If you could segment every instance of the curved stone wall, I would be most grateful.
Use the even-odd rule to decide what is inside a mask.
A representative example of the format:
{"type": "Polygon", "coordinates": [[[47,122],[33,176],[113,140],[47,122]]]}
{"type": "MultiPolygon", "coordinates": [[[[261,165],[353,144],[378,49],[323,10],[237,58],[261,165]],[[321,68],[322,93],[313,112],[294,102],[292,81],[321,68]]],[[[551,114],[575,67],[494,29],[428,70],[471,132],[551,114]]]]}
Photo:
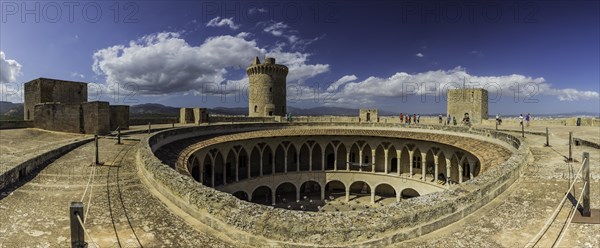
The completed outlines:
{"type": "MultiPolygon", "coordinates": [[[[208,226],[222,232],[238,242],[250,245],[296,246],[331,245],[357,246],[386,244],[408,239],[434,231],[469,214],[485,204],[509,187],[518,177],[529,153],[528,147],[513,136],[488,130],[449,128],[455,131],[463,132],[460,137],[450,132],[432,130],[440,127],[421,126],[430,130],[413,130],[376,127],[353,126],[362,131],[379,132],[384,136],[396,134],[405,138],[419,138],[425,140],[444,137],[446,141],[442,143],[460,147],[481,159],[483,168],[487,161],[498,161],[497,165],[488,167],[486,172],[465,183],[454,186],[445,191],[407,200],[381,208],[358,211],[321,213],[292,211],[254,204],[239,200],[230,194],[218,191],[195,182],[185,168],[185,160],[177,161],[177,172],[160,161],[153,153],[157,148],[174,141],[206,134],[222,134],[255,130],[268,130],[272,133],[282,129],[303,129],[303,127],[291,127],[275,124],[269,125],[225,125],[205,127],[182,128],[164,131],[145,139],[138,151],[139,171],[149,185],[159,192],[159,197],[167,199],[189,214],[208,226]]],[[[182,151],[181,158],[189,157],[197,147],[192,146],[182,151]]],[[[208,145],[207,141],[201,141],[197,144],[208,145]]],[[[218,136],[216,140],[227,136],[218,136]]],[[[228,141],[223,139],[216,143],[228,141]]]]}

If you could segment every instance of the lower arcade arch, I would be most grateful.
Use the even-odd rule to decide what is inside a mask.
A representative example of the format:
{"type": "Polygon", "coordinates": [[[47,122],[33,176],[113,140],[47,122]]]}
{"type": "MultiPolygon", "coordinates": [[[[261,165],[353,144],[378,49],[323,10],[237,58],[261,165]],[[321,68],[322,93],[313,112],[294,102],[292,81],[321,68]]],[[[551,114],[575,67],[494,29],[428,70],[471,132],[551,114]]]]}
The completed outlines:
{"type": "Polygon", "coordinates": [[[253,190],[250,200],[252,202],[262,204],[271,204],[272,202],[272,189],[267,186],[260,186],[253,190]]]}
{"type": "Polygon", "coordinates": [[[405,188],[407,189],[402,190],[400,195],[402,199],[407,199],[420,196],[420,195],[415,189],[409,188],[405,188]]]}

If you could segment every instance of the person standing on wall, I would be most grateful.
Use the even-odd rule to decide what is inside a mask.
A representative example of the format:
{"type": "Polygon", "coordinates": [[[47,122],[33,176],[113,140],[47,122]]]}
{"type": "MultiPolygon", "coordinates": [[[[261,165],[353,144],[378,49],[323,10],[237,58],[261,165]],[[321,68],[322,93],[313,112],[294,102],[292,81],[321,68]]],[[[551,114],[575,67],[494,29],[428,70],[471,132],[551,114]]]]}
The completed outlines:
{"type": "Polygon", "coordinates": [[[400,113],[399,117],[400,119],[400,123],[403,123],[404,121],[403,117],[403,113],[400,113]]]}
{"type": "Polygon", "coordinates": [[[524,115],[520,114],[519,119],[519,123],[522,127],[523,125],[523,116],[524,115]]]}
{"type": "Polygon", "coordinates": [[[531,118],[530,113],[527,113],[525,120],[526,118],[526,126],[529,127],[530,121],[531,118]]]}

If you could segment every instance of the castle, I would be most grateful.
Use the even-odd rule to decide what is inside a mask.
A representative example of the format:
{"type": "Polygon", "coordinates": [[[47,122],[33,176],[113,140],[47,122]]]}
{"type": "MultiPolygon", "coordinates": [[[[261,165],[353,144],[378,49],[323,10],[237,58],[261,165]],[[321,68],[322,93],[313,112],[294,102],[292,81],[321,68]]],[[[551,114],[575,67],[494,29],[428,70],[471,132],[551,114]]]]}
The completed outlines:
{"type": "Polygon", "coordinates": [[[465,114],[469,114],[470,119],[470,123],[481,124],[483,120],[488,120],[488,94],[487,90],[480,88],[475,88],[471,89],[449,89],[447,93],[447,114],[461,121],[465,114]]]}
{"type": "Polygon", "coordinates": [[[254,61],[246,70],[249,80],[249,117],[258,117],[281,116],[285,115],[286,111],[286,77],[288,73],[288,69],[286,66],[275,63],[275,58],[269,57],[265,58],[265,62],[261,65],[259,58],[255,57],[254,61]]]}

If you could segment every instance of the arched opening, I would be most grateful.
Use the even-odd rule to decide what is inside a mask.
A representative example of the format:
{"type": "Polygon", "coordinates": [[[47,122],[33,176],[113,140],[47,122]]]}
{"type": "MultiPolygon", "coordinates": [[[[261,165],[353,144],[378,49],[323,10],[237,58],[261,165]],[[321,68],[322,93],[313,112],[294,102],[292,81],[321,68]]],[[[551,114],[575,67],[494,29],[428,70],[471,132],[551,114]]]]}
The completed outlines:
{"type": "Polygon", "coordinates": [[[385,161],[386,163],[385,157],[385,153],[384,149],[382,145],[378,145],[376,149],[375,165],[375,172],[385,172],[385,161]]]}
{"type": "Polygon", "coordinates": [[[391,146],[388,151],[388,159],[390,159],[389,164],[389,172],[396,174],[398,171],[398,163],[397,154],[396,150],[394,146],[391,146]]]}
{"type": "Polygon", "coordinates": [[[285,150],[283,147],[283,145],[279,145],[276,150],[275,155],[275,172],[278,173],[283,173],[285,170],[285,150]]]}
{"type": "Polygon", "coordinates": [[[331,143],[327,145],[325,149],[326,165],[326,170],[334,170],[335,164],[335,157],[336,155],[334,154],[335,152],[332,144],[331,143]]]}
{"type": "Polygon", "coordinates": [[[345,197],[345,190],[346,190],[345,186],[342,182],[337,180],[335,180],[328,182],[325,187],[326,199],[331,200],[333,200],[340,197],[345,197]]]}
{"type": "Polygon", "coordinates": [[[212,186],[212,179],[211,179],[213,167],[212,162],[209,155],[207,154],[204,159],[203,166],[204,169],[202,175],[203,173],[203,179],[202,181],[204,186],[212,186]]]}
{"type": "Polygon", "coordinates": [[[337,151],[337,162],[336,167],[337,165],[337,170],[345,170],[348,162],[346,158],[347,152],[346,148],[344,144],[340,144],[337,151]]]}
{"type": "Polygon", "coordinates": [[[359,160],[362,158],[358,158],[360,154],[358,145],[355,142],[351,147],[350,151],[349,162],[350,162],[349,166],[350,170],[357,171],[359,170],[359,160]]]}
{"type": "Polygon", "coordinates": [[[458,183],[459,181],[459,170],[458,168],[459,160],[456,154],[454,154],[451,159],[450,161],[450,165],[451,171],[450,178],[453,183],[458,183]]]}
{"type": "Polygon", "coordinates": [[[438,184],[446,184],[447,170],[446,162],[446,158],[443,152],[438,155],[438,174],[437,176],[438,184]]]}
{"type": "Polygon", "coordinates": [[[289,202],[293,202],[297,200],[296,197],[296,187],[293,183],[286,182],[281,184],[276,188],[276,203],[280,203],[284,204],[289,202]]]}
{"type": "Polygon", "coordinates": [[[300,192],[301,200],[311,200],[315,201],[316,200],[320,200],[321,193],[321,189],[320,184],[316,182],[311,180],[303,183],[300,188],[300,192]]]}
{"type": "Polygon", "coordinates": [[[268,146],[266,146],[263,151],[263,157],[262,161],[263,175],[269,175],[273,173],[273,167],[272,169],[273,163],[273,152],[272,152],[270,147],[268,146]]]}
{"type": "Polygon", "coordinates": [[[254,107],[254,112],[257,113],[258,112],[257,109],[258,111],[258,107],[256,104],[254,107]]]}
{"type": "Polygon", "coordinates": [[[246,192],[242,191],[238,191],[232,194],[232,195],[241,200],[247,201],[248,199],[248,194],[246,192]]]}
{"type": "Polygon", "coordinates": [[[248,157],[246,150],[243,148],[242,148],[239,153],[238,156],[238,161],[239,165],[238,172],[239,174],[238,179],[241,180],[248,178],[248,168],[249,164],[248,157]]]}
{"type": "Polygon", "coordinates": [[[463,171],[462,169],[463,177],[463,181],[470,180],[471,178],[470,167],[470,163],[469,165],[468,159],[465,158],[463,161],[461,167],[462,165],[463,171]]]}
{"type": "Polygon", "coordinates": [[[403,190],[402,190],[401,194],[401,198],[403,199],[407,199],[420,196],[420,194],[415,190],[411,188],[407,188],[403,190]]]}
{"type": "Polygon", "coordinates": [[[309,149],[307,144],[303,144],[301,147],[300,152],[300,170],[303,171],[308,171],[309,169],[309,160],[310,156],[309,149]]]}
{"type": "Polygon", "coordinates": [[[435,160],[434,155],[432,150],[430,148],[426,154],[425,160],[426,170],[426,176],[427,180],[433,182],[435,178],[434,173],[435,175],[435,160]]]}
{"type": "Polygon", "coordinates": [[[369,144],[365,144],[362,151],[363,151],[362,156],[362,171],[372,171],[373,167],[373,163],[372,152],[371,146],[369,144]]]}
{"type": "Polygon", "coordinates": [[[315,171],[322,170],[322,153],[321,146],[317,143],[318,144],[314,144],[312,151],[312,170],[315,171]]]}
{"type": "Polygon", "coordinates": [[[228,183],[235,182],[236,174],[237,172],[235,168],[236,164],[236,160],[234,151],[231,149],[228,154],[227,157],[225,165],[226,177],[226,182],[228,183]]]}
{"type": "Polygon", "coordinates": [[[215,187],[224,184],[223,175],[225,169],[224,164],[224,159],[221,153],[219,151],[215,157],[215,164],[214,168],[215,172],[214,174],[215,178],[215,183],[214,185],[215,187]]]}
{"type": "MultiPolygon", "coordinates": [[[[361,181],[356,181],[351,184],[349,188],[349,192],[351,196],[354,196],[349,200],[353,200],[359,198],[368,196],[370,198],[371,189],[369,185],[365,182],[361,181]]],[[[371,200],[366,201],[367,202],[371,200]]]]}
{"type": "Polygon", "coordinates": [[[400,159],[400,167],[401,173],[409,173],[410,169],[410,161],[408,148],[406,146],[402,148],[400,159]]]}
{"type": "Polygon", "coordinates": [[[412,155],[412,165],[413,175],[419,175],[419,177],[425,176],[420,174],[422,174],[421,167],[422,169],[422,162],[421,151],[417,148],[415,148],[412,155]]]}
{"type": "Polygon", "coordinates": [[[294,145],[292,143],[288,149],[287,169],[288,172],[292,171],[296,171],[297,161],[297,151],[294,145]]]}
{"type": "Polygon", "coordinates": [[[475,163],[473,170],[473,176],[476,177],[478,176],[481,170],[481,165],[479,160],[476,160],[475,163]]]}
{"type": "Polygon", "coordinates": [[[375,202],[387,203],[391,203],[395,202],[396,196],[396,192],[394,188],[390,185],[385,183],[384,183],[377,185],[375,188],[375,193],[374,191],[376,197],[375,202]],[[376,198],[379,197],[378,199],[376,198]],[[386,200],[389,199],[391,200],[386,200]]]}
{"type": "Polygon", "coordinates": [[[251,177],[258,177],[260,176],[260,172],[261,164],[260,165],[261,154],[258,147],[255,146],[252,150],[250,158],[250,163],[251,177]]]}
{"type": "Polygon", "coordinates": [[[272,204],[271,198],[272,196],[272,192],[270,188],[266,186],[260,186],[253,191],[252,196],[252,202],[261,204],[270,205],[272,204]]]}
{"type": "Polygon", "coordinates": [[[192,176],[198,183],[200,180],[200,166],[198,164],[194,164],[191,171],[192,176]]]}

